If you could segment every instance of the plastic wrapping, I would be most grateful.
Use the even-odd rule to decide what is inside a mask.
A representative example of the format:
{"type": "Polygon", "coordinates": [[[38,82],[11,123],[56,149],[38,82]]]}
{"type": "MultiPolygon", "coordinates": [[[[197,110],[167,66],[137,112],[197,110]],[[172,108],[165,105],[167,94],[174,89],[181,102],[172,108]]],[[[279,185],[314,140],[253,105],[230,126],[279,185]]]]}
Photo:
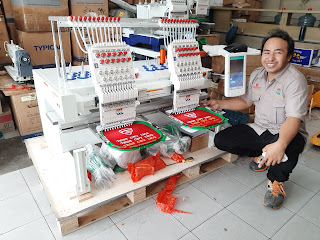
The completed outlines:
{"type": "Polygon", "coordinates": [[[102,153],[102,155],[108,157],[106,158],[111,159],[122,168],[127,168],[128,163],[135,163],[141,160],[142,158],[139,149],[130,151],[122,151],[115,149],[112,148],[105,144],[103,144],[101,149],[102,153]]]}
{"type": "Polygon", "coordinates": [[[176,180],[182,175],[180,174],[172,176],[171,176],[166,184],[165,188],[160,192],[158,194],[156,201],[156,203],[160,211],[168,213],[176,212],[183,213],[188,213],[190,212],[179,211],[181,210],[174,209],[174,205],[177,198],[178,197],[174,197],[171,195],[176,185],[176,180]]]}
{"type": "Polygon", "coordinates": [[[93,145],[94,151],[101,159],[105,166],[107,166],[113,169],[117,163],[116,162],[114,158],[112,156],[106,149],[107,145],[103,143],[100,149],[97,145],[93,145]]]}
{"type": "Polygon", "coordinates": [[[94,145],[88,144],[85,146],[86,150],[86,165],[87,169],[91,174],[91,179],[94,184],[99,188],[104,189],[110,188],[111,185],[115,178],[115,175],[113,171],[110,167],[106,166],[105,165],[105,164],[97,152],[95,151],[99,150],[93,146],[94,145]]]}
{"type": "Polygon", "coordinates": [[[189,147],[190,147],[191,141],[190,137],[184,136],[183,137],[177,126],[173,125],[168,125],[163,127],[162,126],[161,130],[166,136],[166,140],[162,142],[160,142],[158,146],[160,147],[161,155],[170,158],[175,161],[178,162],[182,162],[184,159],[182,155],[180,155],[188,151],[189,147]]]}
{"type": "Polygon", "coordinates": [[[171,158],[174,153],[175,152],[179,154],[182,154],[188,151],[189,147],[190,147],[191,141],[190,137],[184,136],[183,137],[179,129],[176,125],[167,125],[163,127],[162,126],[161,131],[167,136],[165,141],[160,143],[161,154],[164,156],[169,157],[171,158]]]}
{"type": "Polygon", "coordinates": [[[146,158],[151,156],[155,156],[160,153],[159,152],[159,151],[161,147],[161,143],[163,142],[158,142],[160,143],[157,143],[144,149],[143,152],[143,157],[146,158]]]}
{"type": "Polygon", "coordinates": [[[183,137],[179,129],[176,125],[167,125],[163,127],[162,126],[161,130],[166,137],[165,141],[158,142],[158,143],[151,146],[145,149],[145,153],[146,157],[151,156],[155,156],[159,150],[160,148],[160,152],[162,156],[170,158],[175,161],[181,163],[179,162],[183,162],[184,158],[181,154],[182,154],[188,151],[191,144],[191,140],[190,137],[184,136],[183,137]]]}
{"type": "Polygon", "coordinates": [[[160,151],[156,156],[152,156],[140,161],[136,163],[128,163],[127,171],[131,174],[131,178],[133,182],[136,182],[140,180],[145,176],[148,175],[152,175],[157,171],[166,167],[166,165],[164,161],[159,157],[160,153],[160,151]]]}

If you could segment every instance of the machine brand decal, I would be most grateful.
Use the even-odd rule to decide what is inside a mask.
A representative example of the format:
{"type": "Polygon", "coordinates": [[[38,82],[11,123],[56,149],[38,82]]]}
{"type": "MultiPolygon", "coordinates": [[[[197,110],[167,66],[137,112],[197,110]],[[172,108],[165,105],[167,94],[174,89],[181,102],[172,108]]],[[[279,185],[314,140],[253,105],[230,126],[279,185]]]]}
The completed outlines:
{"type": "Polygon", "coordinates": [[[256,85],[253,86],[254,89],[256,89],[260,90],[261,88],[257,82],[256,85]]]}
{"type": "MultiPolygon", "coordinates": [[[[51,45],[46,45],[36,46],[32,46],[34,47],[36,51],[53,50],[54,50],[54,46],[53,44],[51,45]]],[[[57,45],[57,49],[60,49],[60,46],[57,45]]]]}
{"type": "Polygon", "coordinates": [[[116,115],[123,115],[123,109],[121,108],[117,109],[116,110],[116,115]]]}
{"type": "Polygon", "coordinates": [[[280,95],[281,92],[279,91],[282,89],[278,88],[276,91],[276,94],[279,95],[280,95]]]}
{"type": "Polygon", "coordinates": [[[132,135],[133,131],[133,129],[131,128],[122,128],[124,129],[120,129],[119,132],[120,133],[126,135],[132,135]]]}

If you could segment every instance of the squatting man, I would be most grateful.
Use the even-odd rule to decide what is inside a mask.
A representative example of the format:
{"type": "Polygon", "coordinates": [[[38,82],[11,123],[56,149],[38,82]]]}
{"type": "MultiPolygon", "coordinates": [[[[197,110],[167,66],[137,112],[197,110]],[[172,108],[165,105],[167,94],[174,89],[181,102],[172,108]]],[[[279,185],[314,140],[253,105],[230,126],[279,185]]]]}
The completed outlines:
{"type": "Polygon", "coordinates": [[[307,112],[307,101],[308,91],[306,79],[290,62],[294,52],[294,42],[287,32],[277,29],[272,32],[262,41],[261,54],[261,59],[262,67],[256,69],[251,75],[247,85],[246,94],[239,97],[228,100],[210,100],[202,103],[214,109],[243,110],[255,105],[255,118],[254,123],[238,125],[224,129],[217,134],[215,138],[215,144],[217,148],[241,156],[246,156],[253,157],[250,167],[253,171],[260,172],[267,170],[268,188],[263,200],[264,205],[276,209],[280,208],[286,195],[282,183],[288,180],[290,174],[297,164],[299,155],[303,150],[308,136],[305,124],[305,116],[307,112]],[[286,154],[288,161],[281,161],[286,154]],[[261,157],[262,153],[266,157],[261,157]]]}

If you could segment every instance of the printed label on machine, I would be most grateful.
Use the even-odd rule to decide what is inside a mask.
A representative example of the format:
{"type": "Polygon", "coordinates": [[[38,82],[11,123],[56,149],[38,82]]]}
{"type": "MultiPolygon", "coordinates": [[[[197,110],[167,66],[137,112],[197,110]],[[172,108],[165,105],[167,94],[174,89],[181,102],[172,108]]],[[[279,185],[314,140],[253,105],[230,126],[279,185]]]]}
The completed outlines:
{"type": "Polygon", "coordinates": [[[214,127],[227,121],[224,117],[205,108],[199,107],[195,109],[195,110],[183,113],[171,115],[180,121],[186,126],[192,128],[209,128],[214,127]]]}
{"type": "Polygon", "coordinates": [[[160,131],[154,128],[149,124],[145,122],[139,121],[135,121],[132,125],[120,128],[107,131],[101,131],[101,134],[109,141],[109,145],[114,148],[124,150],[133,150],[139,148],[143,148],[154,144],[159,141],[164,140],[165,137],[163,135],[160,131]]]}

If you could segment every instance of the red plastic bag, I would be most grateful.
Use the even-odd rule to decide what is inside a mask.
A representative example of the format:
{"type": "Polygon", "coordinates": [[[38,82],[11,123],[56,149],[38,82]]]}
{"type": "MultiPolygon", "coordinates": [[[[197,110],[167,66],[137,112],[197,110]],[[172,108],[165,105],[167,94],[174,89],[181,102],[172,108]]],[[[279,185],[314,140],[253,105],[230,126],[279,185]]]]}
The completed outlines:
{"type": "Polygon", "coordinates": [[[142,179],[142,177],[146,176],[147,175],[152,175],[157,171],[166,167],[166,165],[164,161],[159,157],[160,153],[159,151],[156,156],[152,156],[136,163],[128,163],[127,167],[127,171],[131,174],[131,178],[133,182],[136,182],[142,179]]]}
{"type": "Polygon", "coordinates": [[[160,211],[168,213],[176,212],[183,213],[189,213],[190,215],[190,212],[185,212],[180,210],[174,209],[174,205],[177,198],[171,195],[176,185],[176,181],[181,175],[182,174],[178,174],[170,177],[164,189],[160,192],[158,194],[156,201],[156,203],[160,211]]]}
{"type": "Polygon", "coordinates": [[[174,153],[170,158],[175,161],[179,163],[182,163],[184,159],[184,157],[182,155],[175,152],[174,153]]]}

